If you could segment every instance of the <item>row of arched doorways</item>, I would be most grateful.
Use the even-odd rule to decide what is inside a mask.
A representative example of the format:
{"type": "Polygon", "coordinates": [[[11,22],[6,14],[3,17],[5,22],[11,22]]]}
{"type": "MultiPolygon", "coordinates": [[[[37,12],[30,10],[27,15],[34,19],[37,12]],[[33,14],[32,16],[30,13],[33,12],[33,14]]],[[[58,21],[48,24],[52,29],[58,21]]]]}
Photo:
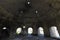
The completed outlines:
{"type": "MultiPolygon", "coordinates": [[[[60,38],[60,36],[58,30],[56,26],[53,26],[49,28],[50,35],[51,37],[60,38]]],[[[43,27],[39,27],[37,31],[37,35],[39,36],[43,36],[44,37],[45,36],[44,32],[44,28],[43,27]]],[[[1,28],[3,29],[2,33],[3,37],[5,34],[5,36],[10,34],[8,34],[9,32],[6,27],[1,28]],[[3,36],[3,34],[4,34],[4,35],[3,36]]],[[[30,35],[32,35],[34,30],[32,27],[29,27],[27,30],[27,34],[30,35]]],[[[17,27],[19,28],[16,28],[16,34],[18,35],[22,33],[23,29],[21,27],[17,27]]],[[[26,26],[22,27],[25,28],[25,27],[26,26]]],[[[23,33],[25,33],[24,31],[23,33]]],[[[46,30],[46,32],[47,32],[47,31],[46,30]]]]}

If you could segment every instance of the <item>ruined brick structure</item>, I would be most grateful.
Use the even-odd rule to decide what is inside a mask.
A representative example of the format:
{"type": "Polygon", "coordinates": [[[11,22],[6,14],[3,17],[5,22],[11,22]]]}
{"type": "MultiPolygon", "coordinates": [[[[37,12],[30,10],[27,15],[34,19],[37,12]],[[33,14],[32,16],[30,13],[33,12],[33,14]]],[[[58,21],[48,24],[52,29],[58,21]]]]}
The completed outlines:
{"type": "Polygon", "coordinates": [[[36,32],[38,28],[39,26],[40,28],[40,26],[44,28],[45,34],[45,35],[49,35],[49,28],[52,26],[57,26],[60,34],[60,1],[58,0],[29,0],[29,3],[30,2],[32,3],[28,5],[27,3],[28,1],[26,0],[0,0],[0,17],[1,15],[0,20],[0,31],[2,27],[6,26],[9,30],[9,32],[15,32],[15,31],[17,27],[21,27],[24,28],[21,26],[26,26],[26,28],[22,30],[27,30],[28,27],[32,27],[34,29],[34,33],[32,34],[37,34],[37,32],[36,32]]]}

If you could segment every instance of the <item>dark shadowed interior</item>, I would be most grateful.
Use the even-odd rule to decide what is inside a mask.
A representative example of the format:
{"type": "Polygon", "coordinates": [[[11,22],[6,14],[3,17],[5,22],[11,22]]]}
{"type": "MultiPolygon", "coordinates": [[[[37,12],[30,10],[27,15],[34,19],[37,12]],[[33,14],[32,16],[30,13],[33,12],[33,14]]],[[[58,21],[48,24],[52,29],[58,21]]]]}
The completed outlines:
{"type": "MultiPolygon", "coordinates": [[[[45,36],[49,37],[50,36],[49,29],[51,26],[57,26],[59,33],[60,33],[60,0],[0,0],[0,38],[1,40],[4,40],[4,38],[7,38],[6,40],[14,40],[8,37],[12,37],[13,38],[15,34],[16,37],[15,32],[18,27],[21,27],[23,29],[22,34],[20,35],[21,36],[22,34],[27,34],[27,30],[29,27],[32,27],[34,31],[33,31],[33,34],[32,35],[34,35],[34,36],[37,35],[37,31],[39,27],[43,27],[44,29],[45,36]],[[5,30],[2,29],[3,27],[7,27],[7,29],[5,30]],[[24,29],[23,26],[26,26],[26,28],[24,29]],[[30,2],[30,4],[27,4],[27,2],[30,2]],[[24,32],[25,31],[25,33],[24,32]]],[[[24,38],[20,40],[24,40],[24,38]]],[[[19,40],[19,39],[16,39],[16,40],[19,40]]],[[[33,38],[32,40],[34,40],[33,38]]],[[[36,38],[35,40],[37,40],[36,38]]],[[[47,39],[47,40],[49,40],[47,39]]],[[[24,35],[23,35],[24,36],[24,35]]],[[[37,37],[36,37],[37,38],[37,37]]],[[[15,39],[14,39],[15,40],[15,39]]],[[[51,40],[52,40],[52,39],[51,40]]]]}

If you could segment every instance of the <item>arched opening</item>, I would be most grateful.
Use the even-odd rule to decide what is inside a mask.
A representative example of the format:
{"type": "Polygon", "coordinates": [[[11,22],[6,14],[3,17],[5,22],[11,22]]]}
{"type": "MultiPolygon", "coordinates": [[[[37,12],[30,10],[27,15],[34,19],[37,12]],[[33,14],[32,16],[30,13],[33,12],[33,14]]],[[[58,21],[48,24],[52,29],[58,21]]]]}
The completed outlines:
{"type": "Polygon", "coordinates": [[[4,30],[8,28],[4,27],[2,29],[4,30]]]}
{"type": "Polygon", "coordinates": [[[44,36],[44,29],[41,27],[39,27],[38,30],[38,36],[44,36]]]}
{"type": "Polygon", "coordinates": [[[1,36],[2,38],[6,38],[9,37],[9,31],[7,27],[3,27],[1,31],[1,36]]]}
{"type": "Polygon", "coordinates": [[[33,32],[33,28],[29,27],[28,30],[28,34],[32,34],[33,32]]]}
{"type": "Polygon", "coordinates": [[[60,37],[56,26],[52,26],[51,28],[50,26],[50,36],[55,38],[59,38],[60,37]]]}
{"type": "Polygon", "coordinates": [[[20,34],[22,31],[22,27],[21,29],[20,27],[16,29],[16,34],[20,34]]]}

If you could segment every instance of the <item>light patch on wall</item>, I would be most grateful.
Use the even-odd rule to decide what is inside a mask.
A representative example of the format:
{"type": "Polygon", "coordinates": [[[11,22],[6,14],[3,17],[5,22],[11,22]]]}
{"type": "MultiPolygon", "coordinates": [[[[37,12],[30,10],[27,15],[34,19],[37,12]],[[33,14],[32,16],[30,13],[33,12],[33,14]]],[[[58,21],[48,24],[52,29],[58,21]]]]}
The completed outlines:
{"type": "Polygon", "coordinates": [[[25,28],[25,26],[22,27],[25,28]]]}
{"type": "Polygon", "coordinates": [[[35,13],[37,14],[38,12],[36,9],[35,13]]]}
{"type": "Polygon", "coordinates": [[[29,0],[27,3],[30,4],[29,0]]]}

